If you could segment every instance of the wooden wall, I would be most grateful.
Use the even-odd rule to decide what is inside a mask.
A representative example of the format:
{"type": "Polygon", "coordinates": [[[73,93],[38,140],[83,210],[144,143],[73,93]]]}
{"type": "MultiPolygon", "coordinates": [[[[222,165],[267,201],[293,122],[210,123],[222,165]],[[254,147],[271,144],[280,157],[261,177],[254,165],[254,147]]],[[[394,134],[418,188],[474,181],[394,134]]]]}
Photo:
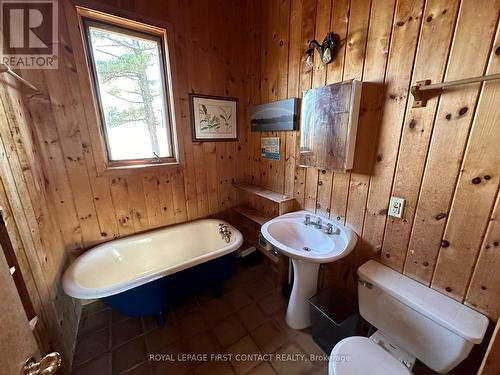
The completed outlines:
{"type": "MultiPolygon", "coordinates": [[[[499,83],[474,84],[450,90],[430,100],[425,108],[411,109],[410,85],[425,78],[437,82],[500,72],[499,0],[172,0],[168,1],[100,0],[99,5],[170,23],[174,37],[174,91],[183,168],[117,176],[97,176],[89,130],[97,123],[75,10],[69,0],[59,1],[60,67],[57,71],[22,71],[22,75],[42,90],[45,95],[31,97],[12,82],[1,82],[2,116],[0,160],[2,182],[0,200],[12,240],[27,276],[27,285],[39,298],[33,301],[49,325],[59,321],[75,329],[79,308],[66,300],[56,284],[67,257],[104,240],[209,215],[226,215],[237,199],[231,183],[240,179],[295,197],[301,206],[350,226],[361,236],[356,249],[349,257],[325,267],[321,275],[323,286],[333,285],[353,290],[355,269],[365,260],[375,257],[399,271],[487,314],[494,321],[500,313],[500,239],[498,187],[500,166],[499,83]],[[354,170],[345,174],[297,167],[297,134],[293,132],[250,134],[248,106],[300,95],[303,90],[353,78],[365,81],[354,170]],[[240,142],[192,143],[187,97],[190,92],[238,97],[239,105],[240,142]],[[321,40],[330,29],[342,36],[342,47],[333,63],[323,67],[316,56],[314,70],[306,70],[304,53],[309,39],[321,40]],[[281,140],[281,161],[260,160],[260,136],[277,135],[281,140]],[[407,199],[403,220],[387,218],[387,205],[391,194],[407,199]]],[[[71,334],[60,339],[71,346],[71,334]]]]}
{"type": "Polygon", "coordinates": [[[161,226],[211,215],[228,215],[235,199],[235,192],[232,186],[236,173],[237,154],[241,149],[238,142],[192,143],[188,99],[189,92],[236,97],[240,99],[238,116],[242,125],[246,114],[244,83],[247,56],[234,41],[242,39],[248,23],[243,22],[245,1],[171,1],[167,2],[110,1],[91,4],[96,8],[111,6],[121,13],[132,12],[136,18],[150,17],[160,22],[170,22],[169,33],[174,35],[172,49],[174,73],[174,90],[182,168],[109,176],[97,176],[89,130],[97,124],[86,63],[74,5],[68,0],[59,1],[59,70],[23,70],[19,73],[43,92],[37,96],[5,75],[1,76],[0,143],[0,203],[18,261],[39,318],[40,335],[48,334],[42,351],[54,348],[65,355],[64,365],[70,365],[81,307],[79,302],[66,296],[60,286],[60,276],[68,261],[85,249],[99,242],[161,226]]]}
{"type": "MultiPolygon", "coordinates": [[[[34,330],[42,354],[57,349],[63,356],[63,370],[70,368],[74,343],[76,336],[80,311],[79,302],[67,297],[62,290],[59,283],[60,275],[67,259],[61,233],[57,228],[52,202],[46,189],[44,169],[39,160],[40,156],[32,135],[33,124],[24,102],[30,93],[9,75],[1,74],[0,82],[0,204],[8,238],[2,238],[2,246],[6,252],[11,246],[17,264],[16,271],[21,275],[26,288],[27,295],[22,295],[33,304],[33,313],[39,318],[34,330]]],[[[21,309],[18,314],[25,314],[21,309]]]]}
{"type": "Polygon", "coordinates": [[[355,269],[368,258],[378,258],[387,265],[455,299],[480,310],[496,321],[500,310],[500,237],[498,192],[500,172],[500,105],[500,85],[498,81],[455,88],[429,100],[425,108],[413,109],[409,87],[417,81],[425,79],[440,82],[500,72],[500,38],[498,28],[500,0],[277,0],[250,2],[250,12],[261,27],[249,36],[252,64],[255,70],[246,88],[251,103],[262,103],[300,95],[303,90],[353,78],[365,81],[354,169],[346,174],[297,167],[297,133],[274,133],[281,138],[281,161],[260,160],[260,137],[268,134],[250,133],[247,122],[244,154],[240,161],[244,180],[296,197],[302,207],[347,225],[356,231],[360,238],[354,252],[342,261],[327,266],[323,276],[323,285],[335,285],[355,289],[355,269]],[[341,36],[342,46],[334,62],[326,66],[320,64],[316,53],[314,70],[306,70],[304,52],[310,39],[322,40],[330,29],[341,36]],[[403,219],[387,218],[388,201],[391,195],[406,198],[406,206],[403,219]]]}
{"type": "MultiPolygon", "coordinates": [[[[59,33],[60,45],[59,70],[23,71],[22,75],[41,88],[47,97],[30,100],[29,107],[35,124],[34,129],[41,151],[41,161],[47,168],[47,182],[54,201],[56,217],[62,230],[65,248],[76,253],[99,242],[161,226],[215,214],[223,214],[232,206],[235,195],[232,183],[236,173],[238,142],[192,143],[191,134],[188,95],[191,92],[240,98],[238,115],[242,124],[245,113],[243,73],[246,59],[240,45],[233,42],[242,38],[246,26],[241,10],[245,5],[244,1],[130,1],[100,1],[89,5],[140,19],[147,18],[170,23],[168,32],[174,36],[171,51],[173,67],[173,85],[182,167],[178,169],[156,169],[145,172],[120,175],[97,176],[89,130],[97,124],[86,63],[74,5],[69,0],[59,1],[59,33]]],[[[77,1],[86,6],[86,1],[77,1]]]]}

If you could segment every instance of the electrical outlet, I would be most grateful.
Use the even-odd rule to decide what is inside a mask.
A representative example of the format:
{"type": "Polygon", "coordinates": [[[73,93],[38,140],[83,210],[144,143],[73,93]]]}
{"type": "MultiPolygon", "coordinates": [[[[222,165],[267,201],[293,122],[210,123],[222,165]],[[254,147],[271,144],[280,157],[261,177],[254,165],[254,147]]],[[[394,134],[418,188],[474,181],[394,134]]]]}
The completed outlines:
{"type": "Polygon", "coordinates": [[[405,203],[405,199],[397,197],[391,196],[389,204],[388,215],[391,216],[398,218],[402,218],[405,203]]]}

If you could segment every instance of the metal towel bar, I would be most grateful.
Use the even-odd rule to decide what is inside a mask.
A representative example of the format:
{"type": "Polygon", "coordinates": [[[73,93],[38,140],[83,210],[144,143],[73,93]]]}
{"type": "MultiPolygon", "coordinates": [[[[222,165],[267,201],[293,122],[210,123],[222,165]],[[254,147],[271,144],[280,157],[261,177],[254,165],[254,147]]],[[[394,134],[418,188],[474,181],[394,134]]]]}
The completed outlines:
{"type": "Polygon", "coordinates": [[[500,79],[500,73],[495,74],[484,76],[474,77],[447,82],[430,84],[430,80],[418,81],[415,86],[411,86],[411,92],[414,98],[413,108],[425,107],[427,100],[425,97],[423,92],[427,91],[442,90],[450,87],[493,80],[500,79]]]}
{"type": "Polygon", "coordinates": [[[0,72],[3,73],[7,73],[14,77],[14,78],[18,80],[26,86],[35,91],[38,93],[42,92],[36,87],[13,71],[8,65],[4,64],[0,64],[0,72]]]}

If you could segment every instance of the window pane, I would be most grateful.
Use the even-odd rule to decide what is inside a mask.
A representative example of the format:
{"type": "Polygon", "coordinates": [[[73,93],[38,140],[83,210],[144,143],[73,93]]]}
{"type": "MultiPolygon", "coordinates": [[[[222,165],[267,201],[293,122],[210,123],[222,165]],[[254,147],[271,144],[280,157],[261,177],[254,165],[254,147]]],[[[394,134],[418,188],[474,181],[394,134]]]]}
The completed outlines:
{"type": "Polygon", "coordinates": [[[172,157],[172,152],[169,131],[164,85],[162,73],[163,68],[161,51],[160,38],[147,35],[142,36],[135,32],[121,32],[109,29],[103,26],[92,24],[88,28],[92,51],[94,67],[97,75],[99,92],[107,139],[109,158],[114,161],[152,158],[161,157],[172,157]]]}

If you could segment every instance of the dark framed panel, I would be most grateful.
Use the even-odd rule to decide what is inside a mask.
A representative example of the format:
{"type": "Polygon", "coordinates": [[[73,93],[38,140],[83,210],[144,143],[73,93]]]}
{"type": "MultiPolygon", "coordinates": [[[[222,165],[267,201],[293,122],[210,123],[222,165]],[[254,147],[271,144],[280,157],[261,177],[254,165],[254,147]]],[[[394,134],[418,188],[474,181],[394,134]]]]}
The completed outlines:
{"type": "Polygon", "coordinates": [[[300,98],[291,98],[288,99],[252,106],[251,111],[251,132],[257,132],[282,131],[295,131],[299,129],[300,98]]]}

